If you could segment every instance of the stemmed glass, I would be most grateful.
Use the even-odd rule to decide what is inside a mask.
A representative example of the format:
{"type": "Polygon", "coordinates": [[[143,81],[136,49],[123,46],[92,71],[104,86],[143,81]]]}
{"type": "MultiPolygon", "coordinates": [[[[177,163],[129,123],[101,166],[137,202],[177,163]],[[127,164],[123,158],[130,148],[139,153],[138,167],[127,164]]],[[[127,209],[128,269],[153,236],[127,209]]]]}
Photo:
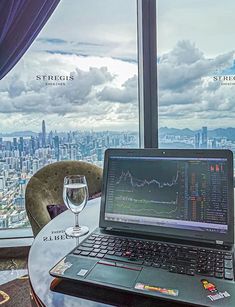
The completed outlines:
{"type": "Polygon", "coordinates": [[[88,197],[88,189],[86,180],[85,176],[81,175],[69,175],[71,176],[66,176],[64,179],[63,194],[63,198],[64,202],[68,209],[70,209],[75,215],[75,225],[76,226],[67,228],[65,232],[68,236],[73,237],[79,237],[84,235],[88,233],[89,232],[89,228],[85,226],[80,226],[79,223],[79,213],[83,210],[87,203],[88,197]]]}

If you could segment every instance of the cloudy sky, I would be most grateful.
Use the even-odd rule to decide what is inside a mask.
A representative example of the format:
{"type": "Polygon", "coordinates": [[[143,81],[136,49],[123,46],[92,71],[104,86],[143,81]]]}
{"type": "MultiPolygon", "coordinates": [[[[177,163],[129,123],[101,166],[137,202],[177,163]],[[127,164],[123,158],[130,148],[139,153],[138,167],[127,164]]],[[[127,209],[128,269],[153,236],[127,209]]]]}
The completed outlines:
{"type": "Polygon", "coordinates": [[[234,54],[235,48],[232,31],[235,25],[234,15],[235,7],[235,1],[231,0],[222,1],[204,0],[159,0],[158,11],[158,39],[159,83],[159,102],[160,106],[159,115],[159,122],[160,126],[187,128],[192,128],[196,129],[201,127],[207,125],[209,129],[220,127],[234,127],[235,95],[235,80],[228,85],[213,81],[213,75],[227,75],[228,73],[235,76],[234,59],[234,54]]]}
{"type": "MultiPolygon", "coordinates": [[[[23,130],[39,131],[42,119],[46,120],[47,130],[61,131],[82,129],[107,130],[138,130],[137,67],[136,13],[136,0],[61,0],[61,2],[36,40],[20,61],[4,79],[0,81],[0,132],[23,130]],[[45,81],[36,80],[36,75],[72,75],[75,80],[65,82],[65,86],[47,85],[45,81]]],[[[203,124],[210,128],[234,126],[233,112],[235,108],[234,100],[235,84],[224,85],[213,80],[213,75],[233,73],[234,49],[232,37],[235,21],[232,15],[235,8],[235,1],[226,0],[226,7],[221,1],[203,0],[159,0],[158,11],[158,51],[159,87],[159,121],[161,126],[199,129],[203,124]]]]}

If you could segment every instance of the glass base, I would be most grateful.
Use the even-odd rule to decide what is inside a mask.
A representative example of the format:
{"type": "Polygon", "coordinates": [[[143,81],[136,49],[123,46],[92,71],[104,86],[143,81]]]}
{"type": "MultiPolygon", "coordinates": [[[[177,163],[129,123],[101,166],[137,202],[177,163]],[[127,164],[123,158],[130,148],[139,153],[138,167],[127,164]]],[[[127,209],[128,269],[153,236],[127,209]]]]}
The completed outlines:
{"type": "Polygon", "coordinates": [[[72,237],[80,237],[85,235],[89,232],[89,228],[86,226],[82,226],[78,227],[70,227],[65,230],[66,235],[72,237]]]}

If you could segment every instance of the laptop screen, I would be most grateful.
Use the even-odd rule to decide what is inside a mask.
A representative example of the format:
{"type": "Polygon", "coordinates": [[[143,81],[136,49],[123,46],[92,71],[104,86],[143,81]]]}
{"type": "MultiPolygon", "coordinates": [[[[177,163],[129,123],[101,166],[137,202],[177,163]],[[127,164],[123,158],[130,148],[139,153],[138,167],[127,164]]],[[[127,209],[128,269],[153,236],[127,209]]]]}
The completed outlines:
{"type": "Polygon", "coordinates": [[[213,157],[185,157],[173,156],[169,157],[159,156],[115,156],[109,155],[108,172],[106,186],[106,203],[104,215],[105,221],[142,225],[165,227],[173,229],[190,230],[201,232],[211,232],[215,233],[226,234],[228,230],[228,164],[227,158],[213,157]]]}

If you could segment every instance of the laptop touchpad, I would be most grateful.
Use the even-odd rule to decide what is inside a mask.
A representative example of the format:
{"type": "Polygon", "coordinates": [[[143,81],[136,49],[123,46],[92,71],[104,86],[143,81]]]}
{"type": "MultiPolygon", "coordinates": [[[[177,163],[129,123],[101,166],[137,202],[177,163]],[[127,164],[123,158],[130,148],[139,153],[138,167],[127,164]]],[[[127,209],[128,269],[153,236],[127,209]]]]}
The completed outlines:
{"type": "Polygon", "coordinates": [[[116,285],[120,285],[125,287],[130,288],[134,285],[133,284],[137,278],[141,270],[141,268],[137,270],[122,267],[122,266],[109,265],[105,265],[101,263],[97,263],[93,269],[90,272],[85,279],[88,280],[94,281],[116,285]]]}

